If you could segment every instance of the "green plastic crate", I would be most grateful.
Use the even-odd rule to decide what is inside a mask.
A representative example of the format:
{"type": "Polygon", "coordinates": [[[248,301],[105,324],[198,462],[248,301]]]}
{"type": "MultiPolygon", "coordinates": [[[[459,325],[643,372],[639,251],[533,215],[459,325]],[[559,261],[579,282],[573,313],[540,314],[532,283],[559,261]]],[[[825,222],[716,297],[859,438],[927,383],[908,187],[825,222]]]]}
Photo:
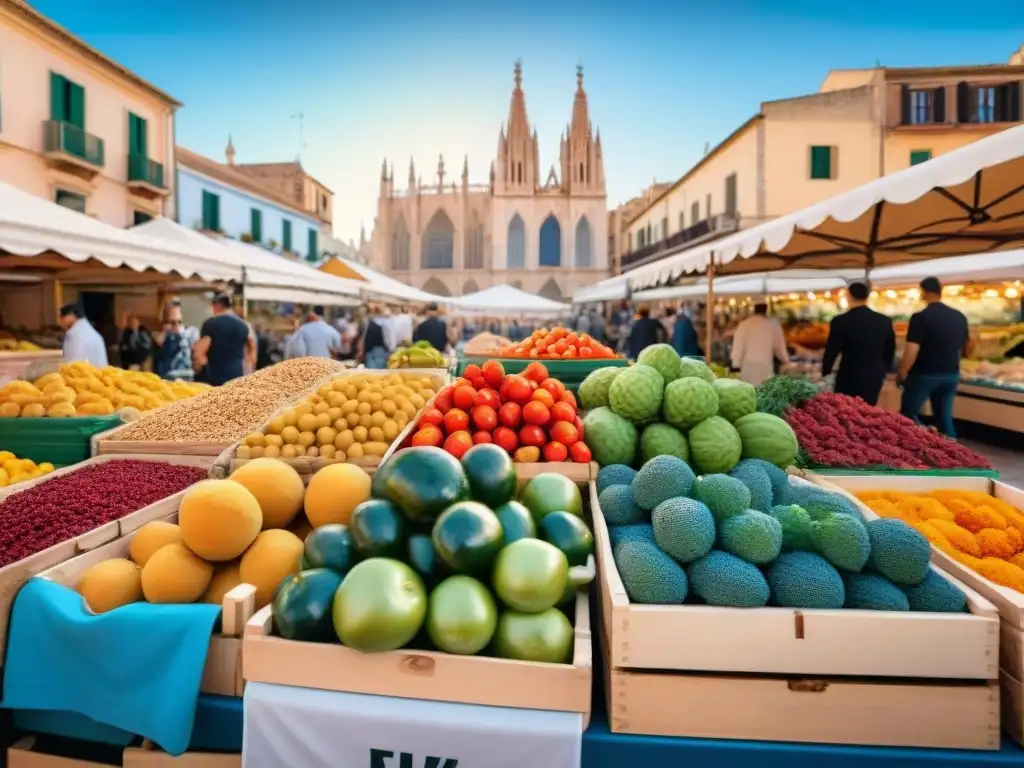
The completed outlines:
{"type": "Polygon", "coordinates": [[[574,392],[586,377],[595,370],[605,367],[626,367],[630,363],[624,358],[573,360],[535,360],[528,358],[461,357],[459,357],[456,367],[456,375],[461,376],[469,364],[481,365],[488,360],[495,359],[501,363],[506,373],[520,373],[532,362],[542,362],[551,376],[563,382],[567,388],[574,392]]]}
{"type": "Polygon", "coordinates": [[[88,417],[48,417],[0,418],[0,450],[12,451],[18,458],[30,459],[36,463],[49,462],[58,467],[73,464],[89,458],[91,454],[90,439],[93,435],[113,428],[123,423],[119,415],[88,417]]]}

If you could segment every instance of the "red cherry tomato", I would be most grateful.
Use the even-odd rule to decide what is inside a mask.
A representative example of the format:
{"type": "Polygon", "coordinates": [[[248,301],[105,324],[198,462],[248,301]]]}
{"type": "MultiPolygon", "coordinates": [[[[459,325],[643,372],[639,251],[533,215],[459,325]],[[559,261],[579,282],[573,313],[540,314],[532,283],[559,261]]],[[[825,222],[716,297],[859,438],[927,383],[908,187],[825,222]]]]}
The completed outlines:
{"type": "Polygon", "coordinates": [[[523,405],[530,401],[533,391],[528,380],[520,376],[514,376],[506,382],[507,387],[506,399],[523,405]]]}
{"type": "Polygon", "coordinates": [[[475,407],[472,411],[472,421],[478,430],[490,432],[494,430],[498,425],[498,416],[496,411],[490,406],[485,405],[475,407]]]}
{"type": "Polygon", "coordinates": [[[568,450],[565,445],[559,442],[550,442],[544,446],[542,451],[545,461],[552,462],[562,462],[567,460],[568,456],[568,450]]]}
{"type": "Polygon", "coordinates": [[[475,364],[468,364],[464,370],[462,375],[466,380],[470,381],[474,378],[482,375],[482,371],[481,367],[475,364]]]}
{"type": "Polygon", "coordinates": [[[566,391],[565,385],[560,380],[552,378],[548,378],[541,382],[540,387],[550,392],[554,400],[558,400],[562,394],[566,391]]]}
{"type": "Polygon", "coordinates": [[[524,371],[523,376],[528,379],[533,381],[538,384],[549,378],[549,375],[546,367],[542,363],[534,361],[530,363],[524,371]]]}
{"type": "Polygon", "coordinates": [[[492,436],[489,432],[483,431],[478,431],[472,434],[472,439],[474,444],[488,443],[492,443],[492,436]]]}
{"type": "Polygon", "coordinates": [[[455,407],[464,410],[468,410],[473,407],[474,401],[477,393],[473,387],[467,385],[456,387],[453,394],[453,403],[455,407]]]}
{"type": "Polygon", "coordinates": [[[580,463],[589,463],[592,459],[592,454],[590,449],[584,442],[580,441],[575,443],[569,447],[570,457],[573,462],[580,463]]]}
{"type": "Polygon", "coordinates": [[[507,402],[498,410],[498,418],[502,425],[516,430],[520,425],[522,417],[522,408],[518,403],[512,402],[507,402]]]}
{"type": "Polygon", "coordinates": [[[501,407],[501,400],[498,394],[495,390],[488,388],[483,388],[478,391],[474,399],[474,406],[490,406],[496,410],[501,407]]]}
{"type": "Polygon", "coordinates": [[[541,402],[532,400],[523,407],[522,417],[524,422],[529,425],[543,426],[549,423],[551,417],[551,413],[547,406],[541,402]]]}
{"type": "Polygon", "coordinates": [[[540,426],[528,424],[520,429],[519,434],[519,440],[522,445],[541,447],[547,442],[546,436],[543,429],[540,426]]]}
{"type": "Polygon", "coordinates": [[[560,397],[560,401],[567,403],[575,409],[579,409],[575,395],[570,391],[566,390],[560,397]]]}
{"type": "Polygon", "coordinates": [[[565,402],[560,401],[555,403],[551,407],[551,418],[552,422],[572,422],[576,417],[576,412],[571,405],[565,402]]]}
{"type": "Polygon", "coordinates": [[[519,444],[519,440],[515,431],[505,426],[500,426],[494,430],[492,437],[494,443],[502,448],[510,454],[514,453],[519,444]]]}
{"type": "Polygon", "coordinates": [[[433,425],[439,427],[443,425],[444,415],[440,410],[435,407],[431,407],[424,410],[424,411],[419,420],[419,426],[433,425]]]}
{"type": "Polygon", "coordinates": [[[428,425],[418,430],[412,437],[411,445],[417,447],[429,446],[440,447],[444,441],[444,436],[440,428],[434,425],[428,425]]]}
{"type": "Polygon", "coordinates": [[[444,425],[446,432],[450,435],[456,432],[468,430],[470,421],[468,414],[465,411],[458,408],[453,408],[445,414],[444,421],[444,425]]]}
{"type": "Polygon", "coordinates": [[[444,443],[444,450],[455,457],[460,459],[473,444],[473,440],[468,431],[459,431],[450,434],[444,443]]]}
{"type": "Polygon", "coordinates": [[[494,388],[499,387],[504,379],[505,375],[504,369],[501,363],[496,360],[488,360],[481,366],[482,374],[487,386],[494,388]]]}
{"type": "Polygon", "coordinates": [[[550,428],[549,433],[551,440],[566,446],[571,446],[579,440],[579,435],[575,426],[571,423],[567,421],[558,421],[550,428]]]}

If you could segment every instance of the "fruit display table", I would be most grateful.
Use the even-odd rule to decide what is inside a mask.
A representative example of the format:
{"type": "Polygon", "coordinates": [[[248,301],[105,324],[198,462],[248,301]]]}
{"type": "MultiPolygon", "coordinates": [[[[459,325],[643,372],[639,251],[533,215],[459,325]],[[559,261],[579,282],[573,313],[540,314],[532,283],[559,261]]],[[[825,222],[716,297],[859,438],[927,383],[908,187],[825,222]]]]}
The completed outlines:
{"type": "Polygon", "coordinates": [[[26,375],[31,367],[37,363],[54,363],[62,359],[62,350],[41,350],[37,351],[7,352],[0,353],[0,387],[11,381],[18,380],[26,375]]]}
{"type": "MultiPolygon", "coordinates": [[[[1024,391],[971,380],[961,380],[954,403],[954,419],[1016,432],[1024,432],[1024,391]]],[[[893,379],[886,381],[879,399],[879,407],[892,412],[899,412],[902,393],[893,379]]],[[[923,415],[931,415],[930,406],[926,403],[922,410],[923,415]]]]}

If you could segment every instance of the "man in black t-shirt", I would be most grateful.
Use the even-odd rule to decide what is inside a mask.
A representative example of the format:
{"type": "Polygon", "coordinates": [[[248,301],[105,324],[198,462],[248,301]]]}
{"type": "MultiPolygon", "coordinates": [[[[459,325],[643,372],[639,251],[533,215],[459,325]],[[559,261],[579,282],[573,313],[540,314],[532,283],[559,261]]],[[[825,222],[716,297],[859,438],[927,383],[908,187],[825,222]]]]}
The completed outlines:
{"type": "Polygon", "coordinates": [[[867,306],[871,288],[866,282],[857,281],[848,286],[850,308],[844,313],[833,318],[822,361],[822,376],[828,376],[835,366],[836,360],[840,360],[835,380],[835,392],[861,398],[870,405],[876,405],[885,377],[891,372],[895,354],[895,338],[892,320],[867,306]]]}
{"type": "Polygon", "coordinates": [[[903,385],[901,413],[918,421],[921,408],[926,401],[930,401],[936,425],[943,434],[955,438],[953,419],[953,406],[959,381],[960,359],[968,355],[972,346],[966,317],[960,312],[943,303],[941,299],[942,286],[938,278],[928,277],[920,283],[922,297],[927,304],[926,308],[912,316],[909,325],[904,353],[897,372],[897,381],[903,385]]]}
{"type": "Polygon", "coordinates": [[[428,316],[416,327],[412,337],[413,342],[426,341],[437,351],[443,354],[447,346],[448,340],[447,326],[444,320],[438,316],[439,311],[438,304],[430,303],[427,308],[428,316]]]}
{"type": "Polygon", "coordinates": [[[246,356],[255,359],[255,341],[246,322],[232,312],[231,298],[225,294],[217,294],[212,303],[213,317],[206,320],[200,330],[200,338],[193,348],[193,360],[196,371],[205,371],[202,379],[211,385],[218,386],[244,375],[244,363],[246,356]]]}

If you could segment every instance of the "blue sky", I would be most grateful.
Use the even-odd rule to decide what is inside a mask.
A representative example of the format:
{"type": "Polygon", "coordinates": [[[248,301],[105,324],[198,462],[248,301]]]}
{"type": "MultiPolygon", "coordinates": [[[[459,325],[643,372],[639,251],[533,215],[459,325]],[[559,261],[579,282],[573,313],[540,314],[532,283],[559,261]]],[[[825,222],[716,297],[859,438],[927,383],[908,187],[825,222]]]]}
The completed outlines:
{"type": "Polygon", "coordinates": [[[830,68],[1004,62],[1024,41],[1022,0],[991,0],[982,18],[972,18],[970,4],[943,0],[842,0],[734,0],[728,4],[654,1],[563,3],[528,0],[507,3],[397,0],[373,3],[312,0],[33,0],[33,6],[184,103],[177,122],[179,144],[219,160],[230,133],[242,163],[293,160],[300,148],[297,113],[304,113],[302,160],[307,170],[335,191],[335,233],[346,239],[373,225],[382,157],[394,160],[396,185],[405,185],[411,155],[425,181],[434,177],[439,152],[444,155],[448,172],[457,176],[468,153],[471,180],[485,182],[501,123],[506,119],[514,59],[522,58],[528,114],[538,131],[542,168],[557,160],[559,135],[570,118],[577,61],[584,64],[592,121],[601,129],[610,207],[631,197],[652,181],[677,178],[700,157],[705,142],[716,143],[758,110],[761,101],[815,92],[830,68]]]}

